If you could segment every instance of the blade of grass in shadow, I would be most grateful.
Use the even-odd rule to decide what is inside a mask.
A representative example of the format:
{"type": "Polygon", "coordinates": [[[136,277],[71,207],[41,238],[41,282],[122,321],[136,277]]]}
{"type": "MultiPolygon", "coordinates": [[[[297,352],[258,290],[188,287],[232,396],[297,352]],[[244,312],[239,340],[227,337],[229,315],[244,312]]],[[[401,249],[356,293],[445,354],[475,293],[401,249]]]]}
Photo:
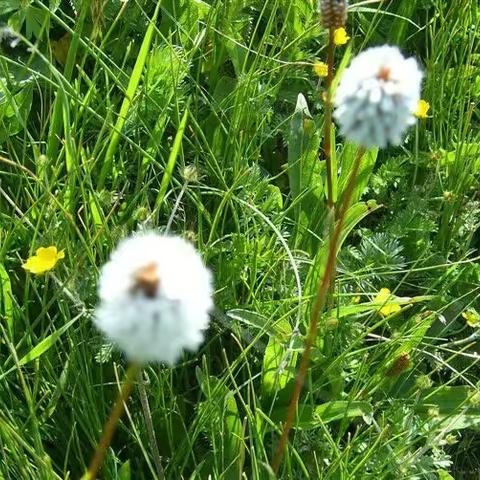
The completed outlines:
{"type": "MultiPolygon", "coordinates": [[[[60,89],[55,99],[50,127],[48,134],[47,153],[47,157],[51,159],[56,157],[60,141],[60,134],[63,124],[63,114],[64,96],[60,89]]],[[[90,4],[91,0],[84,0],[82,8],[75,29],[73,33],[72,40],[69,48],[64,71],[64,77],[66,82],[70,81],[77,56],[78,48],[80,42],[80,38],[87,12],[90,12],[90,4]]]]}
{"type": "Polygon", "coordinates": [[[180,123],[179,128],[176,134],[172,148],[162,180],[155,204],[155,211],[158,214],[166,193],[180,150],[188,117],[189,109],[188,103],[180,123]]]}
{"type": "Polygon", "coordinates": [[[145,65],[152,41],[155,29],[155,25],[160,9],[162,1],[158,1],[152,18],[149,24],[130,78],[126,93],[120,109],[120,112],[110,137],[110,140],[102,167],[98,183],[98,190],[103,189],[105,182],[107,176],[112,173],[113,163],[113,157],[117,148],[126,119],[141,78],[142,73],[145,65]]]}

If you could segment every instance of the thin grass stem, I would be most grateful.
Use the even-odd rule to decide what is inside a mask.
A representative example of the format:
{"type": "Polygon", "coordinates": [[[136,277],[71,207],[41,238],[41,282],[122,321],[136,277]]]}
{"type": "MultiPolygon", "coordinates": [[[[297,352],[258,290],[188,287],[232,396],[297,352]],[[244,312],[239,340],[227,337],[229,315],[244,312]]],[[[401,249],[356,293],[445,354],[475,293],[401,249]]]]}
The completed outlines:
{"type": "Polygon", "coordinates": [[[158,480],[164,480],[165,477],[155,433],[153,422],[146,389],[142,370],[137,371],[138,386],[140,394],[140,398],[145,422],[153,456],[158,480]]]}
{"type": "Polygon", "coordinates": [[[334,27],[329,27],[329,37],[327,58],[328,72],[326,82],[327,92],[326,90],[325,108],[324,129],[323,148],[326,164],[327,188],[327,204],[330,211],[334,210],[335,205],[333,187],[333,175],[337,174],[333,170],[332,166],[331,147],[332,149],[331,140],[332,110],[332,86],[334,75],[334,52],[335,48],[334,39],[334,27]]]}

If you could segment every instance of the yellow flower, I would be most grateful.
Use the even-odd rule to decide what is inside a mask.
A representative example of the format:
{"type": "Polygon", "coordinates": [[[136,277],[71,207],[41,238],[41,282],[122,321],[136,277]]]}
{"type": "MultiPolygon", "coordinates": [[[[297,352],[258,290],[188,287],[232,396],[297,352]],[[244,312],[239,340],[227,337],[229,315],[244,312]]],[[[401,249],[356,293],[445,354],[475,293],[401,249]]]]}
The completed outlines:
{"type": "Polygon", "coordinates": [[[320,77],[327,77],[328,75],[328,66],[326,63],[322,62],[318,62],[314,64],[313,69],[316,74],[320,77]]]}
{"type": "Polygon", "coordinates": [[[415,114],[416,117],[421,119],[425,119],[427,118],[427,114],[430,108],[430,104],[426,101],[422,99],[423,100],[419,100],[415,114]]]}
{"type": "Polygon", "coordinates": [[[350,38],[347,33],[345,29],[346,28],[340,27],[342,28],[337,28],[334,33],[334,44],[338,46],[346,44],[350,38]]]}
{"type": "Polygon", "coordinates": [[[394,303],[389,303],[389,301],[395,298],[391,293],[388,288],[382,288],[375,298],[373,302],[384,305],[379,309],[379,313],[383,316],[387,317],[401,310],[401,305],[394,303]]]}
{"type": "Polygon", "coordinates": [[[465,319],[467,324],[471,327],[476,327],[480,326],[480,316],[476,310],[472,308],[468,309],[462,313],[462,317],[465,319]]]}
{"type": "Polygon", "coordinates": [[[37,249],[36,254],[27,259],[27,261],[21,266],[26,270],[32,273],[36,274],[40,274],[48,271],[54,268],[58,260],[63,259],[65,256],[64,251],[62,250],[58,252],[56,246],[51,246],[46,248],[44,247],[37,249]]]}

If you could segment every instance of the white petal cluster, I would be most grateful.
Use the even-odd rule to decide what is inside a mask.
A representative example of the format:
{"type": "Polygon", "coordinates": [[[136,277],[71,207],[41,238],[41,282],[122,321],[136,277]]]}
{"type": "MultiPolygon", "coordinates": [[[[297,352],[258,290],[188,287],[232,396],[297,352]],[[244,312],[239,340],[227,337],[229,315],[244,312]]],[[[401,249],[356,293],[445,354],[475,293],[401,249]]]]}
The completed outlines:
{"type": "Polygon", "coordinates": [[[397,47],[389,46],[382,46],[368,49],[357,56],[345,71],[336,92],[334,118],[338,122],[341,134],[347,139],[367,148],[376,147],[385,147],[389,144],[396,145],[401,144],[404,134],[408,127],[415,123],[414,113],[420,98],[422,75],[416,60],[412,58],[406,59],[397,47]]]}
{"type": "Polygon", "coordinates": [[[195,351],[203,341],[203,331],[207,328],[209,320],[208,312],[212,307],[212,281],[210,272],[204,265],[199,255],[191,244],[179,237],[161,235],[151,232],[135,235],[121,242],[101,271],[98,290],[100,301],[94,319],[96,326],[132,360],[142,362],[162,362],[172,365],[178,360],[184,349],[195,351]]]}

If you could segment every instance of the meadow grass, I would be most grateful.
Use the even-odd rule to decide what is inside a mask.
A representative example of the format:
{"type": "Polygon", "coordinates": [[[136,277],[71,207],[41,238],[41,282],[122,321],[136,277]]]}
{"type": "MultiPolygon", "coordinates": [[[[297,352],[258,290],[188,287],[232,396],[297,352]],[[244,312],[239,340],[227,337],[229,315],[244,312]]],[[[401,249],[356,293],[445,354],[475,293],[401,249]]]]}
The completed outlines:
{"type": "MultiPolygon", "coordinates": [[[[215,308],[204,345],[198,353],[186,355],[174,369],[150,364],[143,373],[165,475],[168,479],[275,479],[270,465],[282,430],[305,339],[311,305],[327,259],[329,223],[326,194],[326,167],[322,153],[325,82],[314,74],[313,63],[326,60],[327,32],[322,28],[314,0],[250,0],[76,1],[0,0],[0,19],[18,34],[2,30],[0,54],[0,479],[78,479],[84,474],[127,369],[127,362],[92,326],[98,271],[120,239],[140,229],[168,230],[192,240],[215,275],[215,308]],[[38,247],[52,245],[65,250],[65,258],[48,274],[35,276],[21,268],[38,247]]],[[[410,130],[402,147],[366,152],[351,207],[345,221],[335,283],[319,325],[290,440],[278,478],[347,479],[449,479],[474,478],[480,474],[479,305],[480,280],[479,249],[480,97],[480,5],[471,0],[398,0],[394,2],[351,1],[347,26],[351,41],[335,50],[338,77],[354,55],[368,46],[392,43],[419,60],[425,73],[422,97],[432,105],[427,117],[410,130]],[[396,294],[391,315],[381,315],[382,302],[374,300],[382,287],[396,294]]],[[[103,466],[103,479],[156,479],[154,456],[136,385],[103,466]]],[[[356,149],[333,131],[334,193],[341,201],[356,149]]]]}

